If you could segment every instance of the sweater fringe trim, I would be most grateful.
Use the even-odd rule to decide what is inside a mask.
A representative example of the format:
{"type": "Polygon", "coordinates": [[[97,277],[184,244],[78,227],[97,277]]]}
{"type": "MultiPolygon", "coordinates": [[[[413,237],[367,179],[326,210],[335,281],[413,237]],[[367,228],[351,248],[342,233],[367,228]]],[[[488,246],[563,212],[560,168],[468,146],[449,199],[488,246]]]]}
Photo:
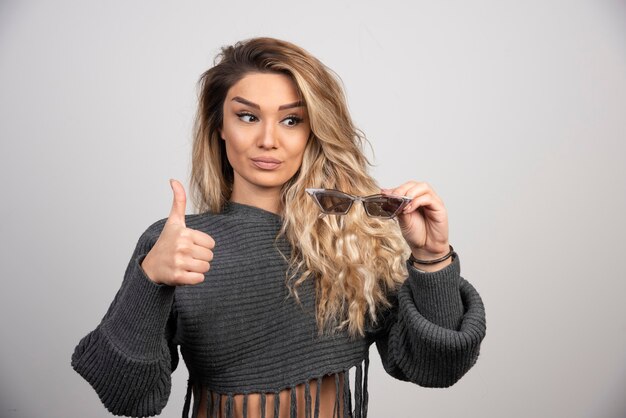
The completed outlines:
{"type": "MultiPolygon", "coordinates": [[[[335,401],[333,409],[333,418],[363,418],[367,418],[368,402],[368,382],[369,354],[367,350],[364,359],[356,365],[334,373],[335,377],[335,401]],[[354,410],[352,403],[352,391],[350,387],[350,370],[355,366],[354,403],[354,410]],[[341,399],[339,394],[343,394],[343,402],[340,406],[341,399]],[[343,377],[343,384],[340,383],[340,373],[343,377]],[[344,413],[342,417],[340,415],[342,408],[344,413]]],[[[224,393],[216,392],[207,388],[206,405],[205,414],[206,418],[235,418],[235,403],[234,398],[237,393],[224,393]]],[[[313,378],[304,382],[305,418],[319,418],[321,385],[324,375],[313,378]],[[314,380],[316,385],[316,396],[313,402],[310,382],[314,380]],[[314,407],[311,412],[312,403],[314,407]]],[[[191,403],[193,396],[193,409],[191,418],[197,418],[199,413],[203,393],[201,385],[194,385],[193,380],[189,377],[182,415],[182,418],[189,418],[191,403]]],[[[274,418],[279,416],[280,406],[280,391],[276,392],[260,392],[260,418],[274,418]],[[266,416],[267,397],[274,400],[273,414],[266,416]]],[[[290,385],[289,418],[298,418],[298,407],[296,385],[290,385]]],[[[248,399],[249,393],[244,393],[241,413],[243,418],[248,418],[248,399]]]]}

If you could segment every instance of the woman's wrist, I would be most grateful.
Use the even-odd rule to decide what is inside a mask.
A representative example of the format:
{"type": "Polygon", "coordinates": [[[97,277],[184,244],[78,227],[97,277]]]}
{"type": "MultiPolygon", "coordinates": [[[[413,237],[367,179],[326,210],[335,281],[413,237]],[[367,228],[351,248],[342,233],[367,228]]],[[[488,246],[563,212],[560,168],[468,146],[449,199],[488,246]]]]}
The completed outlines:
{"type": "Polygon", "coordinates": [[[415,262],[412,263],[413,266],[418,269],[421,270],[428,272],[433,272],[441,270],[452,263],[452,257],[442,261],[434,264],[422,264],[415,262]]]}
{"type": "Polygon", "coordinates": [[[409,260],[413,266],[417,269],[429,272],[434,272],[444,268],[452,263],[452,258],[455,254],[453,247],[448,245],[449,249],[448,251],[436,254],[428,253],[418,249],[412,249],[409,260]],[[424,260],[424,263],[420,262],[424,260]]]}

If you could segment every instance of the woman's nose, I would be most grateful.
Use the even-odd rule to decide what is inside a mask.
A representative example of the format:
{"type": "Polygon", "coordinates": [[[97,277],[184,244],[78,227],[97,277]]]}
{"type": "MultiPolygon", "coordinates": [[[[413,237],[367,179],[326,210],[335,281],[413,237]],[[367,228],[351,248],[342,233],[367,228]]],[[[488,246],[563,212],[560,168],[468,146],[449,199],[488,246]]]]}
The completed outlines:
{"type": "Polygon", "coordinates": [[[274,128],[274,124],[271,122],[267,122],[260,133],[258,141],[258,145],[263,148],[267,149],[276,147],[278,143],[276,136],[275,138],[276,133],[274,128]]]}

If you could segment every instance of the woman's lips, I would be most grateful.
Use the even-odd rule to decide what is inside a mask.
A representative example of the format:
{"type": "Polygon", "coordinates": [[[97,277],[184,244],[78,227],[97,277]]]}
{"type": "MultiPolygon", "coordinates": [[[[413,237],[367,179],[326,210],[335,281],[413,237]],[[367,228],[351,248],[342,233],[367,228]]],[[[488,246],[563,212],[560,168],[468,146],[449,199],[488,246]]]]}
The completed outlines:
{"type": "Polygon", "coordinates": [[[281,162],[277,161],[278,160],[262,159],[251,159],[252,163],[256,166],[262,169],[267,170],[271,170],[275,169],[281,165],[281,162]]]}

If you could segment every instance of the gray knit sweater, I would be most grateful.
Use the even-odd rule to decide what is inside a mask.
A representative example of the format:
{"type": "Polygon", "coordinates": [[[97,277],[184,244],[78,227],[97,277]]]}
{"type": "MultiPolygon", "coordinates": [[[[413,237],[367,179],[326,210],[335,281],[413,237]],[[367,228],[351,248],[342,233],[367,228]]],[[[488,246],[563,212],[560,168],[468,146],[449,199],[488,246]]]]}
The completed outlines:
{"type": "MultiPolygon", "coordinates": [[[[119,290],[99,325],[80,340],[72,356],[71,365],[93,388],[106,408],[113,414],[137,417],[158,415],[167,403],[171,389],[171,373],[179,365],[178,346],[188,370],[189,378],[183,416],[188,416],[192,387],[204,387],[220,399],[227,396],[225,417],[233,413],[233,395],[238,394],[261,393],[263,404],[266,396],[305,383],[307,411],[313,405],[317,416],[319,399],[310,399],[309,380],[316,379],[318,386],[324,375],[343,372],[343,388],[336,379],[336,391],[343,391],[345,417],[367,417],[367,382],[369,346],[375,343],[386,373],[397,379],[426,387],[448,387],[458,381],[477,361],[481,342],[487,333],[483,301],[475,288],[460,276],[460,261],[456,255],[451,264],[436,272],[421,272],[407,262],[409,276],[399,290],[390,295],[395,307],[381,312],[381,319],[375,327],[368,324],[365,338],[350,339],[347,334],[318,337],[315,322],[315,291],[313,282],[308,278],[298,289],[302,306],[289,296],[285,281],[286,262],[277,250],[288,256],[291,248],[285,239],[274,241],[282,222],[280,215],[248,205],[228,202],[223,212],[186,215],[186,226],[206,233],[215,239],[214,256],[204,282],[193,286],[158,285],[147,277],[140,264],[159,236],[167,218],[155,221],[141,236],[131,257],[119,290]],[[354,393],[350,387],[349,370],[355,367],[354,393]]],[[[297,417],[295,392],[291,390],[291,417],[297,417]]],[[[193,414],[195,418],[199,402],[194,388],[193,414]]],[[[244,399],[244,418],[247,413],[244,399]]]]}

